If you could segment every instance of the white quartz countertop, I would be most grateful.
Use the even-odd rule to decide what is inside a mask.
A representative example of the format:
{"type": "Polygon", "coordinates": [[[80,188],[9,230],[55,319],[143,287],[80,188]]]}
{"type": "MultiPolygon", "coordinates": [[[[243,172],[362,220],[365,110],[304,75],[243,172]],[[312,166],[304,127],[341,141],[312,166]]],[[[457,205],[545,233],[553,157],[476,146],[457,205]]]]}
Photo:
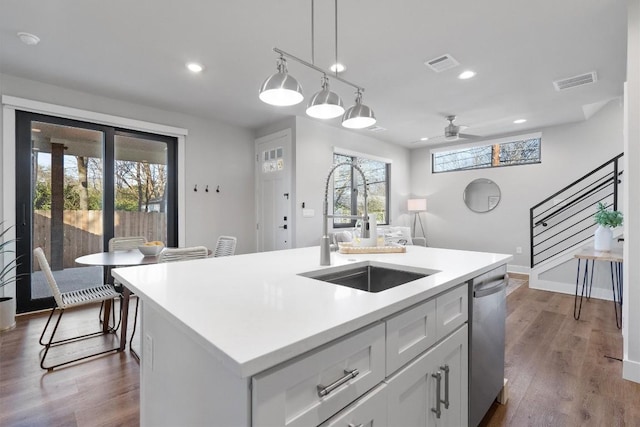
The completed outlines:
{"type": "Polygon", "coordinates": [[[331,254],[332,266],[319,266],[320,248],[316,247],[114,269],[113,275],[141,298],[144,304],[150,304],[163,313],[175,325],[195,340],[239,377],[248,377],[445,291],[497,266],[505,264],[512,259],[511,255],[408,246],[405,254],[331,254]],[[298,275],[323,269],[345,268],[362,260],[435,274],[377,293],[370,293],[298,275]]]}

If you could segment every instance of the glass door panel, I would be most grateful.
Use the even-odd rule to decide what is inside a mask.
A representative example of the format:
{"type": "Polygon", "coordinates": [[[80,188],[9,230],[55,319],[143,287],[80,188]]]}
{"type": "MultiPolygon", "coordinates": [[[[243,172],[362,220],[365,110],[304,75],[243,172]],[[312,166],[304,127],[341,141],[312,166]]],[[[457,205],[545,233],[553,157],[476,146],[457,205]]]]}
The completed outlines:
{"type": "MultiPolygon", "coordinates": [[[[44,251],[60,289],[64,292],[94,285],[102,281],[102,268],[77,266],[75,258],[88,254],[103,251],[103,167],[104,133],[96,130],[36,121],[31,121],[32,160],[31,181],[31,248],[41,247],[44,251]]],[[[33,258],[31,272],[31,299],[35,300],[53,296],[38,263],[33,258]]]]}
{"type": "Polygon", "coordinates": [[[168,157],[168,147],[166,142],[140,136],[118,132],[115,137],[114,200],[114,237],[144,236],[149,241],[160,241],[168,246],[167,220],[169,184],[168,157]]]}
{"type": "Polygon", "coordinates": [[[19,260],[17,269],[16,300],[18,313],[51,308],[54,304],[50,289],[32,254],[33,248],[42,247],[62,292],[99,284],[111,280],[104,275],[101,267],[88,267],[76,264],[74,260],[83,255],[107,251],[110,237],[142,235],[149,240],[159,240],[170,246],[177,246],[177,138],[118,129],[102,125],[20,111],[16,111],[16,247],[19,260]]]}

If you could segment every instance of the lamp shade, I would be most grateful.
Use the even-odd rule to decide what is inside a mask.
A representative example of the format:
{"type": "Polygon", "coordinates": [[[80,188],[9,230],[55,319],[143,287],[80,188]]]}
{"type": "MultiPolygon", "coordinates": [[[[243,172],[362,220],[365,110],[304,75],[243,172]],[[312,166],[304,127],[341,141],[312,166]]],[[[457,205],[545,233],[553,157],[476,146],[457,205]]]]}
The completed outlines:
{"type": "Polygon", "coordinates": [[[259,99],[268,104],[276,106],[289,106],[297,104],[303,100],[302,87],[295,78],[288,74],[286,66],[286,61],[282,55],[277,64],[277,72],[268,77],[261,86],[259,93],[259,99]]]}
{"type": "Polygon", "coordinates": [[[322,89],[313,96],[310,101],[306,113],[312,117],[322,119],[329,119],[341,116],[344,112],[343,102],[338,95],[330,90],[328,80],[325,75],[322,80],[322,89]]]}
{"type": "Polygon", "coordinates": [[[407,206],[408,211],[411,212],[415,212],[426,211],[427,209],[427,203],[426,199],[408,199],[407,206]]]}
{"type": "Polygon", "coordinates": [[[362,129],[371,126],[377,122],[373,112],[370,107],[359,103],[349,108],[345,113],[343,117],[342,126],[347,128],[356,129],[362,129]]]}
{"type": "Polygon", "coordinates": [[[369,107],[363,104],[362,103],[362,93],[360,89],[356,92],[355,104],[345,111],[342,120],[342,126],[346,128],[355,129],[362,129],[371,126],[376,123],[376,119],[373,110],[369,107]]]}
{"type": "Polygon", "coordinates": [[[285,72],[278,71],[265,80],[265,81],[261,87],[259,97],[265,103],[276,106],[289,106],[297,104],[303,100],[302,89],[300,85],[295,78],[285,72]]]}

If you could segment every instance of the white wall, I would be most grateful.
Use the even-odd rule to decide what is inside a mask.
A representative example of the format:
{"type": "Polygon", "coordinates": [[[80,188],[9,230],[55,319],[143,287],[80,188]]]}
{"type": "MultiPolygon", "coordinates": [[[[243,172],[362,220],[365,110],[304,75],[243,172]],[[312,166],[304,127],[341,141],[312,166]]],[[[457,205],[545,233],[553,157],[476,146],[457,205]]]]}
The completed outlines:
{"type": "Polygon", "coordinates": [[[624,192],[625,206],[625,227],[623,289],[623,340],[624,344],[623,355],[623,377],[636,382],[640,382],[640,233],[640,87],[640,0],[628,0],[628,46],[626,95],[625,128],[625,171],[627,184],[624,192]]]}
{"type": "MultiPolygon", "coordinates": [[[[185,236],[187,245],[203,245],[214,249],[218,235],[233,235],[238,237],[237,253],[243,253],[255,251],[253,184],[253,135],[251,131],[213,120],[200,118],[107,98],[7,75],[0,75],[0,94],[13,96],[43,102],[188,129],[189,133],[186,140],[185,183],[178,183],[186,194],[186,229],[185,236]],[[198,184],[199,192],[193,192],[194,184],[198,184]],[[205,185],[209,185],[210,192],[204,193],[205,185]],[[220,194],[214,191],[219,184],[220,194]]],[[[5,186],[0,186],[0,201],[4,198],[1,190],[5,186]]],[[[14,183],[3,183],[10,186],[14,183]]]]}
{"type": "Polygon", "coordinates": [[[623,151],[622,134],[622,100],[613,100],[588,121],[542,129],[542,163],[538,164],[488,169],[432,174],[429,148],[414,149],[411,154],[411,196],[427,198],[426,229],[427,239],[429,246],[515,254],[510,270],[528,272],[530,261],[529,236],[529,208],[623,151]],[[487,178],[492,180],[500,187],[502,195],[500,203],[493,211],[486,213],[474,213],[465,206],[462,195],[467,184],[478,178],[487,178]],[[522,247],[522,254],[516,254],[516,247],[522,247]]]}
{"type": "Polygon", "coordinates": [[[366,130],[356,132],[344,130],[310,119],[298,117],[296,123],[295,151],[296,155],[296,172],[295,213],[297,221],[296,228],[296,247],[319,245],[322,232],[322,206],[324,195],[324,184],[329,170],[333,163],[334,146],[391,160],[390,217],[392,225],[409,225],[406,204],[408,198],[410,157],[408,149],[380,141],[369,136],[366,130]],[[315,216],[311,218],[302,218],[302,206],[303,201],[307,209],[315,209],[315,216]]]}

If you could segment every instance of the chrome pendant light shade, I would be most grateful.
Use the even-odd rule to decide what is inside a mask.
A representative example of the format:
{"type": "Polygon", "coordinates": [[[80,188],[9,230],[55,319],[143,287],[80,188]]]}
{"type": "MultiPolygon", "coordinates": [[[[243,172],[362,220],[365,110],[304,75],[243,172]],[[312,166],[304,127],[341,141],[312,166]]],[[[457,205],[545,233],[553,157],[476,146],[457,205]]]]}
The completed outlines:
{"type": "MultiPolygon", "coordinates": [[[[364,88],[349,81],[338,75],[338,71],[336,68],[333,78],[356,89],[356,103],[346,111],[341,97],[329,89],[328,73],[323,69],[315,65],[314,0],[311,0],[311,63],[275,47],[273,49],[279,56],[276,73],[267,78],[260,88],[259,99],[266,103],[277,106],[290,106],[300,103],[303,99],[302,89],[297,80],[288,74],[285,57],[316,71],[322,73],[321,90],[313,95],[307,106],[306,112],[308,116],[319,119],[330,119],[342,116],[342,127],[353,129],[363,129],[376,123],[376,118],[371,108],[362,104],[361,99],[364,88]]],[[[338,0],[334,0],[335,22],[335,64],[338,64],[338,0]]]]}
{"type": "Polygon", "coordinates": [[[330,119],[338,117],[343,114],[345,110],[341,98],[334,92],[329,89],[329,84],[327,76],[325,74],[322,78],[322,89],[313,96],[310,101],[306,110],[307,115],[320,119],[330,119]]]}
{"type": "Polygon", "coordinates": [[[286,59],[281,55],[278,61],[277,66],[278,71],[266,79],[260,88],[259,99],[268,104],[276,106],[289,106],[298,104],[303,100],[302,87],[295,78],[288,74],[286,66],[286,59]]]}
{"type": "Polygon", "coordinates": [[[371,126],[376,123],[376,119],[373,110],[366,105],[362,104],[362,93],[359,89],[356,93],[355,105],[351,106],[343,115],[342,124],[343,127],[353,129],[362,129],[371,126]]]}

